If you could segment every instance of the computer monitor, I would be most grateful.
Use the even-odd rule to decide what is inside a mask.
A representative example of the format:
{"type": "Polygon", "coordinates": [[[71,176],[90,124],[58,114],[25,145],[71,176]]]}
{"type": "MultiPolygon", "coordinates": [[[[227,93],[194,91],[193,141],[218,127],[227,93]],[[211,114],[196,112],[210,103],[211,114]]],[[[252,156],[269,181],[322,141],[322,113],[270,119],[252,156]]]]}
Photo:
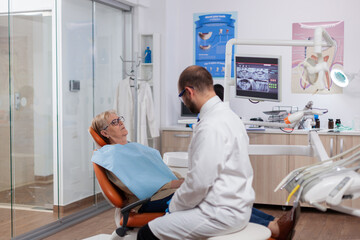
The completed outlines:
{"type": "Polygon", "coordinates": [[[281,101],[281,56],[268,56],[246,55],[235,55],[235,61],[236,97],[246,98],[248,99],[260,101],[281,101]]]}
{"type": "Polygon", "coordinates": [[[181,102],[181,117],[183,117],[196,118],[198,114],[194,113],[193,113],[187,108],[183,102],[181,102]]]}

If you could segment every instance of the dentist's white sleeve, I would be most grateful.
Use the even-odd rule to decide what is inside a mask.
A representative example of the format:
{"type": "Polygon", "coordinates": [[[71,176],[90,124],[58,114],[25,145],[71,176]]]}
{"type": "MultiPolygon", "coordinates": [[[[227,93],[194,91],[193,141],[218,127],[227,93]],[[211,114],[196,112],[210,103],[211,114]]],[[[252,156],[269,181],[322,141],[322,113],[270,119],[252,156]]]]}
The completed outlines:
{"type": "Polygon", "coordinates": [[[189,162],[189,171],[186,176],[185,181],[175,193],[170,203],[170,212],[179,211],[193,208],[201,203],[206,197],[210,189],[216,180],[222,167],[222,163],[224,159],[224,140],[220,134],[218,134],[216,130],[210,131],[203,128],[198,131],[192,140],[191,146],[189,150],[189,156],[192,156],[189,162]]]}

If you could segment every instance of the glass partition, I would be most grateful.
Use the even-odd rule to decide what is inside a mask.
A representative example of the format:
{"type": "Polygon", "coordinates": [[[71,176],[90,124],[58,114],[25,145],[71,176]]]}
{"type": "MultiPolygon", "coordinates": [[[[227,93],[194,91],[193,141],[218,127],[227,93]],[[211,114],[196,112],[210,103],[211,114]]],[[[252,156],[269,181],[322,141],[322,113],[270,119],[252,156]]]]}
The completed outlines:
{"type": "Polygon", "coordinates": [[[1,36],[0,45],[2,73],[0,77],[1,85],[1,110],[0,114],[1,124],[1,141],[4,149],[0,151],[1,159],[1,170],[0,195],[1,203],[0,212],[10,212],[10,228],[6,231],[12,236],[16,236],[57,220],[53,215],[53,147],[52,90],[53,86],[52,75],[52,11],[35,11],[23,12],[11,11],[12,5],[8,14],[0,14],[1,36]],[[27,224],[23,225],[26,218],[27,224]]]}
{"type": "Polygon", "coordinates": [[[94,145],[88,131],[92,118],[102,111],[113,108],[116,84],[125,77],[125,64],[121,61],[120,56],[126,59],[131,57],[131,12],[127,12],[87,0],[62,0],[60,5],[56,0],[29,1],[25,0],[13,0],[0,5],[0,175],[0,239],[10,239],[52,223],[64,217],[104,202],[93,171],[91,160],[94,145]],[[57,5],[61,7],[61,16],[57,16],[57,5]]]}

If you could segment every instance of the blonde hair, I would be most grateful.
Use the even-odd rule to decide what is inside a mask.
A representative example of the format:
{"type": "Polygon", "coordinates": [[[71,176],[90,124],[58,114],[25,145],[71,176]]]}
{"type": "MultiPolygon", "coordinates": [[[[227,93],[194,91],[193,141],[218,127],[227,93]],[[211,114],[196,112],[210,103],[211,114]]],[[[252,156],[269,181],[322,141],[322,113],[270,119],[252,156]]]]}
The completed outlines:
{"type": "Polygon", "coordinates": [[[97,115],[93,118],[91,126],[100,137],[108,144],[110,144],[110,140],[102,135],[101,132],[108,124],[107,122],[107,118],[112,114],[117,114],[115,110],[108,110],[97,115]]]}

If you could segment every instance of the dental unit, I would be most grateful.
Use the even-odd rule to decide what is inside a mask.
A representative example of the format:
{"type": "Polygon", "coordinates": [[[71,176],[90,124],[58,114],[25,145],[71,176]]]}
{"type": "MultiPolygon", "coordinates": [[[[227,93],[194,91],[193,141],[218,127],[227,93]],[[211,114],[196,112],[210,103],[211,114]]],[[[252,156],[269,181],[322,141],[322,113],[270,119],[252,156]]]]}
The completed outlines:
{"type": "Polygon", "coordinates": [[[327,207],[337,211],[360,217],[360,209],[351,208],[341,205],[342,201],[348,199],[355,199],[360,197],[360,174],[357,172],[360,168],[360,150],[347,157],[342,159],[342,157],[347,155],[352,152],[359,149],[360,145],[358,145],[346,151],[326,160],[304,167],[296,169],[286,176],[274,191],[285,188],[290,193],[286,202],[287,204],[294,194],[296,198],[293,205],[297,205],[299,201],[306,202],[312,205],[322,211],[326,211],[327,207]]]}
{"type": "MultiPolygon", "coordinates": [[[[293,203],[295,207],[300,202],[306,202],[318,209],[324,212],[328,208],[348,214],[360,217],[360,210],[342,205],[343,201],[347,199],[355,199],[360,197],[360,175],[358,171],[360,168],[360,144],[336,156],[329,158],[325,149],[316,131],[309,131],[308,136],[309,136],[308,145],[249,145],[249,155],[289,155],[317,157],[320,161],[314,164],[296,169],[290,173],[282,180],[275,190],[284,189],[288,191],[289,195],[285,203],[288,204],[292,196],[296,197],[293,203]],[[351,156],[346,156],[353,152],[351,156]]],[[[303,62],[308,78],[309,83],[318,87],[318,90],[329,89],[329,76],[337,73],[330,73],[327,65],[322,55],[322,47],[332,47],[335,43],[327,32],[323,28],[319,27],[315,29],[313,40],[251,40],[233,39],[229,40],[226,46],[225,67],[224,96],[224,101],[229,103],[230,87],[235,85],[235,79],[231,79],[232,49],[234,45],[282,46],[299,46],[314,47],[314,51],[316,55],[316,60],[309,58],[303,62]]],[[[286,118],[284,123],[251,121],[244,121],[244,125],[257,125],[262,126],[294,129],[305,116],[315,115],[321,115],[327,113],[326,109],[314,109],[310,101],[305,108],[301,111],[291,114],[286,118]]],[[[346,77],[341,71],[336,75],[341,75],[342,82],[347,83],[346,77]]]]}

